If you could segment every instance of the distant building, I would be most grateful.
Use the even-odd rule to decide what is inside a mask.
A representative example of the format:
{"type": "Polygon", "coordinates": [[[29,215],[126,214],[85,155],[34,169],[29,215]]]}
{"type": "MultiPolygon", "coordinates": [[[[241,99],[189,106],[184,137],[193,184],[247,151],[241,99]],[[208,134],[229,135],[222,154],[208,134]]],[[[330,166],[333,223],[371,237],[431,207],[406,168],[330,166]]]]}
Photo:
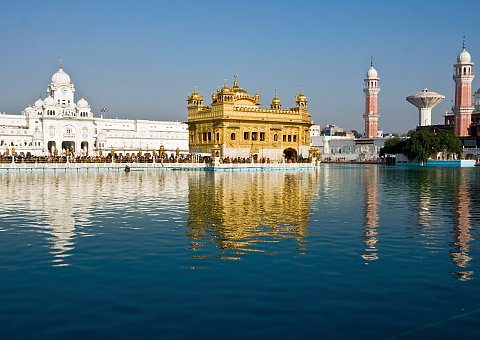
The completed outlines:
{"type": "Polygon", "coordinates": [[[310,134],[311,138],[313,136],[320,136],[321,132],[321,130],[320,125],[312,125],[310,128],[310,134]]]}
{"type": "Polygon", "coordinates": [[[36,101],[33,106],[29,106],[20,115],[0,114],[0,153],[4,154],[14,148],[17,155],[24,155],[43,156],[56,154],[61,155],[68,149],[77,156],[97,156],[103,151],[108,154],[113,149],[116,154],[136,154],[141,151],[147,152],[153,149],[158,150],[162,144],[167,152],[175,152],[177,148],[184,153],[188,152],[188,131],[186,123],[162,121],[100,118],[94,117],[90,105],[83,97],[76,102],[74,98],[75,88],[69,76],[60,64],[59,70],[53,75],[47,90],[47,97],[36,101]]]}
{"type": "Polygon", "coordinates": [[[214,150],[218,150],[220,156],[224,158],[268,158],[272,160],[290,159],[299,156],[308,157],[310,145],[310,129],[312,125],[311,118],[307,105],[307,99],[302,90],[296,97],[296,107],[287,109],[283,109],[279,98],[275,95],[269,108],[260,108],[259,103],[259,94],[251,95],[238,85],[236,77],[231,88],[225,83],[221,89],[213,93],[210,105],[203,105],[203,97],[195,89],[188,99],[188,123],[190,152],[198,154],[210,154],[214,150]]]}
{"type": "Polygon", "coordinates": [[[334,136],[338,134],[339,133],[344,132],[344,129],[334,124],[326,124],[321,131],[321,135],[330,136],[334,136]]]}

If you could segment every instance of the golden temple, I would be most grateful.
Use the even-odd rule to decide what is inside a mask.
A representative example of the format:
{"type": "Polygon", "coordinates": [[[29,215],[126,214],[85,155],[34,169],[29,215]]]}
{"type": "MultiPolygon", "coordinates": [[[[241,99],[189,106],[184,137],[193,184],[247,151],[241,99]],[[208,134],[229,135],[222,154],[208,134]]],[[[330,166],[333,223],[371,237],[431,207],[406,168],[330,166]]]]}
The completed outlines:
{"type": "Polygon", "coordinates": [[[280,100],[275,93],[269,109],[260,107],[258,93],[251,95],[238,85],[237,77],[230,88],[225,81],[223,87],[212,94],[210,106],[203,105],[203,96],[198,93],[196,88],[188,98],[188,120],[190,153],[212,153],[212,149],[219,150],[218,156],[225,158],[250,158],[277,161],[284,159],[295,159],[300,156],[309,157],[311,117],[307,105],[307,99],[302,90],[296,97],[296,107],[287,109],[282,109],[280,100]]]}

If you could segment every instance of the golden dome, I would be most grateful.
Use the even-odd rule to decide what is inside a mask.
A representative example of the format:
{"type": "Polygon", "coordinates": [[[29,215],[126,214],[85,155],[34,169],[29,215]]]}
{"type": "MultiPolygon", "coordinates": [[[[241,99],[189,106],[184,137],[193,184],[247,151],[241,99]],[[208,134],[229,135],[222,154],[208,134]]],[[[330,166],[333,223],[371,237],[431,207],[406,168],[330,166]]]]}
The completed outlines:
{"type": "Polygon", "coordinates": [[[225,94],[230,94],[232,92],[231,88],[226,85],[225,83],[224,85],[220,91],[220,93],[225,94]]]}
{"type": "Polygon", "coordinates": [[[279,98],[278,97],[276,93],[275,92],[275,97],[272,99],[271,106],[272,109],[276,108],[280,108],[281,107],[281,103],[279,98]]]}
{"type": "Polygon", "coordinates": [[[296,100],[299,102],[307,102],[307,99],[303,91],[303,89],[297,96],[296,100]]]}
{"type": "Polygon", "coordinates": [[[197,100],[201,97],[197,94],[199,93],[194,92],[191,96],[192,100],[197,100]]]}
{"type": "Polygon", "coordinates": [[[203,101],[203,96],[200,95],[197,91],[195,86],[194,90],[190,96],[188,97],[188,101],[192,101],[199,102],[203,101]]]}

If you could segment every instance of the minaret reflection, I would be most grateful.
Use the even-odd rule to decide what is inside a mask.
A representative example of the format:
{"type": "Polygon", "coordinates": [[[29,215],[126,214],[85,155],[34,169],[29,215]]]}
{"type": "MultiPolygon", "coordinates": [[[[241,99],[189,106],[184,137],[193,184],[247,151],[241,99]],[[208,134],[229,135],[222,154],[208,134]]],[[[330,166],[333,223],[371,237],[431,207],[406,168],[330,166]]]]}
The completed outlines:
{"type": "Polygon", "coordinates": [[[319,182],[316,172],[292,172],[276,171],[274,172],[228,172],[202,173],[197,176],[189,178],[189,207],[188,230],[187,234],[191,239],[191,249],[202,257],[201,252],[208,251],[209,247],[214,246],[213,255],[225,259],[237,260],[247,252],[265,252],[273,254],[279,251],[278,243],[294,239],[294,248],[298,254],[303,254],[305,238],[307,234],[310,215],[311,200],[318,188],[319,182]]]}
{"type": "Polygon", "coordinates": [[[378,176],[378,166],[369,166],[365,171],[365,180],[364,189],[365,193],[364,204],[365,205],[364,212],[364,216],[365,226],[363,242],[366,246],[364,253],[360,256],[367,261],[373,261],[378,259],[378,250],[376,246],[378,240],[377,235],[378,234],[377,230],[379,218],[378,213],[378,190],[377,186],[378,176]]]}
{"type": "Polygon", "coordinates": [[[455,222],[453,235],[454,235],[453,249],[450,252],[453,263],[459,267],[459,270],[452,272],[457,275],[460,281],[466,281],[471,280],[474,272],[471,270],[465,270],[469,267],[469,263],[471,259],[469,252],[470,248],[469,244],[473,239],[470,230],[470,220],[471,216],[470,211],[470,197],[469,190],[465,173],[462,173],[459,181],[455,204],[455,222]]]}

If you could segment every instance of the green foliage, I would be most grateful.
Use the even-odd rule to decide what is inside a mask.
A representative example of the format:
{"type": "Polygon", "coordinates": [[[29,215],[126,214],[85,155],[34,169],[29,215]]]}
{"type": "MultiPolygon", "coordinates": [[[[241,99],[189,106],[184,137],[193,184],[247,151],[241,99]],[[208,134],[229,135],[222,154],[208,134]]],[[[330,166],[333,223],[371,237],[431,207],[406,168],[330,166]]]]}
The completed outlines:
{"type": "Polygon", "coordinates": [[[437,142],[434,134],[427,130],[420,130],[409,133],[410,138],[406,141],[405,154],[409,160],[417,160],[420,162],[424,162],[434,153],[437,148],[436,144],[437,142]]]}
{"type": "Polygon", "coordinates": [[[405,148],[403,153],[406,155],[409,160],[417,160],[420,162],[425,162],[434,154],[438,152],[445,152],[458,154],[462,152],[462,145],[460,140],[450,131],[440,130],[436,133],[428,130],[419,130],[417,131],[410,131],[409,134],[410,138],[406,142],[405,148]]]}
{"type": "Polygon", "coordinates": [[[383,147],[380,150],[380,155],[382,156],[386,154],[397,154],[404,153],[405,148],[406,144],[406,141],[402,140],[401,141],[399,137],[393,137],[386,140],[383,147]]]}
{"type": "Polygon", "coordinates": [[[354,134],[355,138],[361,138],[362,135],[356,130],[352,130],[350,131],[354,134]]]}
{"type": "Polygon", "coordinates": [[[438,140],[438,152],[446,152],[455,154],[459,154],[463,152],[463,149],[462,144],[459,138],[454,135],[451,131],[440,130],[436,135],[438,140]]]}

